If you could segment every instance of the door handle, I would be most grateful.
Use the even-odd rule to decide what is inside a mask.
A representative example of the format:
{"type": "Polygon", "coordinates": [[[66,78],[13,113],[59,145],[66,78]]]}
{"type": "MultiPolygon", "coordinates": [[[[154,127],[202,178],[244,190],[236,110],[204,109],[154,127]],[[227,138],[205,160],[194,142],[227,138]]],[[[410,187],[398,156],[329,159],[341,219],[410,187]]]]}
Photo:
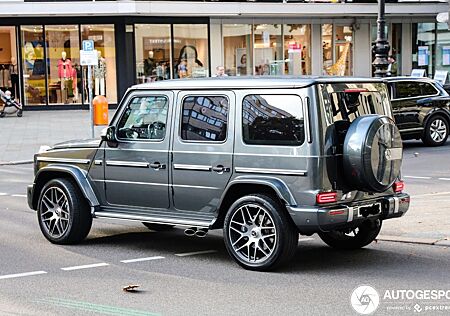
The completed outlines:
{"type": "Polygon", "coordinates": [[[230,170],[230,168],[225,167],[221,165],[219,165],[215,167],[212,167],[212,171],[214,171],[218,173],[229,172],[230,170]]]}
{"type": "Polygon", "coordinates": [[[152,168],[158,170],[167,168],[166,167],[166,165],[164,164],[162,164],[158,162],[153,162],[155,163],[151,163],[150,166],[152,168]]]}

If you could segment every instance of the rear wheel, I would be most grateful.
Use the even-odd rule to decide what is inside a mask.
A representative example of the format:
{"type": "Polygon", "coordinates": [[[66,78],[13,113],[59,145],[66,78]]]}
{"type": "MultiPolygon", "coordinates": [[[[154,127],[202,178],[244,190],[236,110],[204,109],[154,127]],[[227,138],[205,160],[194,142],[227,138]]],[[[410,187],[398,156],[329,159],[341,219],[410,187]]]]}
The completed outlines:
{"type": "Polygon", "coordinates": [[[224,233],[225,244],[228,252],[233,259],[240,265],[245,268],[250,270],[263,271],[272,270],[290,259],[295,253],[298,240],[298,234],[297,230],[286,213],[282,206],[270,197],[265,195],[254,194],[242,197],[235,202],[230,208],[225,218],[224,233]]]}
{"type": "Polygon", "coordinates": [[[170,225],[160,224],[144,222],[142,224],[148,228],[149,229],[153,231],[168,231],[173,229],[174,227],[174,225],[170,225]]]}
{"type": "Polygon", "coordinates": [[[443,145],[446,141],[448,137],[449,131],[449,124],[447,120],[443,116],[439,115],[435,115],[428,120],[425,127],[424,132],[422,139],[425,144],[429,146],[439,146],[443,145]]]}
{"type": "Polygon", "coordinates": [[[332,231],[328,232],[322,232],[318,233],[319,237],[329,246],[337,249],[358,249],[368,245],[375,240],[379,233],[381,229],[381,220],[367,220],[357,227],[356,228],[332,231]]]}
{"type": "Polygon", "coordinates": [[[92,218],[88,204],[78,187],[72,180],[62,178],[51,180],[44,186],[39,197],[37,213],[40,228],[45,237],[51,242],[57,244],[74,244],[83,240],[89,233],[92,223],[92,218]]]}

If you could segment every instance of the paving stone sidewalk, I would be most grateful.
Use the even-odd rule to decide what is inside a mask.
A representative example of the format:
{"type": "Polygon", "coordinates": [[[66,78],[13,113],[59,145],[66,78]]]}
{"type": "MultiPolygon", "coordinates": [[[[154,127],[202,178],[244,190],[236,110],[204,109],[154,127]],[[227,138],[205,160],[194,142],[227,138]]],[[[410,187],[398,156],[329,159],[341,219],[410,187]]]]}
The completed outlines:
{"type": "MultiPolygon", "coordinates": [[[[52,145],[56,143],[72,139],[91,138],[90,121],[90,115],[88,110],[55,110],[53,111],[25,111],[23,117],[11,116],[0,118],[0,128],[2,136],[0,140],[0,164],[11,162],[24,161],[28,161],[33,159],[33,155],[38,151],[41,145],[52,145]]],[[[95,127],[95,134],[98,138],[101,130],[105,127],[95,127]]],[[[110,111],[109,117],[110,119],[115,111],[110,111]]]]}

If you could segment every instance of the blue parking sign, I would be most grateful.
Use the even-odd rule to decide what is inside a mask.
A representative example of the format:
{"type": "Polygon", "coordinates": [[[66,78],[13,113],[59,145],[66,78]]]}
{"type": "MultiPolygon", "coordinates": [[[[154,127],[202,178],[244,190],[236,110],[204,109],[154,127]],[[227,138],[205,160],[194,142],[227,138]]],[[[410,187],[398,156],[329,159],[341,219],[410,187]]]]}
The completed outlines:
{"type": "Polygon", "coordinates": [[[93,51],[94,49],[94,41],[92,40],[83,40],[82,43],[82,50],[85,51],[93,51]]]}

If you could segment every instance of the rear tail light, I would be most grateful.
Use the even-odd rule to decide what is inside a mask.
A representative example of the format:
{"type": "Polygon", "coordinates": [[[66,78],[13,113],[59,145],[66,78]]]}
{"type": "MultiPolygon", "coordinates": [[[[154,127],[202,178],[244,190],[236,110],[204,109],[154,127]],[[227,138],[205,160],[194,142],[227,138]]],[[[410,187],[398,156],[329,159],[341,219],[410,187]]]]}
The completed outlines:
{"type": "Polygon", "coordinates": [[[321,192],[316,195],[316,200],[317,204],[319,204],[332,203],[337,201],[337,193],[335,192],[321,192]]]}
{"type": "Polygon", "coordinates": [[[394,183],[393,188],[395,193],[399,193],[403,191],[405,187],[405,185],[403,181],[398,181],[394,183]]]}
{"type": "Polygon", "coordinates": [[[368,90],[363,88],[347,88],[349,89],[344,89],[344,92],[347,93],[355,93],[368,92],[368,90]]]}

